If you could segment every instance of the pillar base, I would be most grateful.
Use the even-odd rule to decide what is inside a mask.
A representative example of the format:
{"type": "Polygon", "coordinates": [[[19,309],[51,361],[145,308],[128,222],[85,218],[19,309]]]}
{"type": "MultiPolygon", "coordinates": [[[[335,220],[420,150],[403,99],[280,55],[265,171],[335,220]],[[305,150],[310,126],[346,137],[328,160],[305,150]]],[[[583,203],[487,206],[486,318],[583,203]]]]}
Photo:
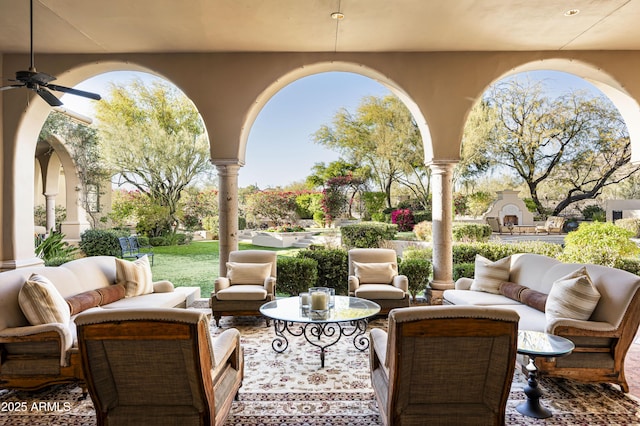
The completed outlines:
{"type": "Polygon", "coordinates": [[[44,266],[44,260],[38,257],[23,259],[6,260],[0,261],[0,271],[6,271],[36,266],[44,266]]]}
{"type": "Polygon", "coordinates": [[[443,294],[444,290],[437,290],[430,287],[426,287],[428,288],[425,291],[425,297],[428,305],[442,305],[443,298],[443,294]]]}

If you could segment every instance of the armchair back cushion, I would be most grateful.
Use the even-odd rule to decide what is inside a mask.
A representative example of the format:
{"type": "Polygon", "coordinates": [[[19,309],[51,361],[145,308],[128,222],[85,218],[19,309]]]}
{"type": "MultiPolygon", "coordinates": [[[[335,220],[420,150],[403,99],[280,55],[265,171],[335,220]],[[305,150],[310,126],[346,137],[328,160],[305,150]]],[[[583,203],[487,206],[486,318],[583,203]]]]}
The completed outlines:
{"type": "Polygon", "coordinates": [[[374,248],[357,248],[349,250],[348,254],[349,274],[351,276],[355,276],[356,274],[354,262],[363,263],[391,263],[396,264],[397,269],[397,255],[394,249],[374,248]]]}
{"type": "Polygon", "coordinates": [[[272,263],[250,263],[228,262],[226,263],[227,269],[227,277],[232,285],[247,284],[263,284],[265,280],[269,277],[272,269],[272,263]]]}
{"type": "Polygon", "coordinates": [[[398,267],[396,262],[373,263],[363,263],[353,261],[355,276],[358,277],[360,284],[390,284],[395,276],[398,275],[398,267]]]}
{"type": "Polygon", "coordinates": [[[276,252],[267,250],[241,250],[239,251],[232,251],[229,255],[229,262],[242,263],[270,263],[271,265],[269,276],[273,277],[277,277],[277,269],[276,252]]]}

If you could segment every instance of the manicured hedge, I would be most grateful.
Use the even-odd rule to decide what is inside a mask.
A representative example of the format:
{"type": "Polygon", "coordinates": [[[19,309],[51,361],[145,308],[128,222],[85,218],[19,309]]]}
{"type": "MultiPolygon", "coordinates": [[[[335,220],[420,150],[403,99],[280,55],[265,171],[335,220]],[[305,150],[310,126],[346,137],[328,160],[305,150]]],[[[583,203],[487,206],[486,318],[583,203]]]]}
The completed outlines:
{"type": "Polygon", "coordinates": [[[327,287],[334,288],[337,295],[348,295],[348,254],[346,250],[342,249],[309,249],[305,250],[301,250],[296,257],[303,258],[312,259],[317,262],[317,277],[316,285],[322,287],[327,287]]]}
{"type": "Polygon", "coordinates": [[[354,248],[376,248],[381,247],[383,241],[394,239],[398,229],[396,225],[379,222],[367,222],[351,225],[346,225],[341,227],[342,243],[347,249],[354,248]]]}
{"type": "Polygon", "coordinates": [[[309,287],[316,286],[318,275],[318,265],[316,261],[310,258],[277,256],[277,279],[276,292],[287,294],[291,296],[295,296],[302,292],[307,291],[309,287]]]}
{"type": "Polygon", "coordinates": [[[463,242],[487,242],[492,232],[492,230],[490,226],[486,224],[462,223],[457,224],[453,224],[452,232],[454,241],[463,242]]]}
{"type": "Polygon", "coordinates": [[[624,219],[619,219],[615,221],[615,225],[619,227],[627,230],[633,233],[633,237],[640,238],[640,218],[622,218],[624,219]]]}
{"type": "Polygon", "coordinates": [[[79,245],[86,256],[112,256],[121,257],[121,250],[118,238],[120,236],[118,232],[111,230],[90,230],[83,231],[79,245]]]}

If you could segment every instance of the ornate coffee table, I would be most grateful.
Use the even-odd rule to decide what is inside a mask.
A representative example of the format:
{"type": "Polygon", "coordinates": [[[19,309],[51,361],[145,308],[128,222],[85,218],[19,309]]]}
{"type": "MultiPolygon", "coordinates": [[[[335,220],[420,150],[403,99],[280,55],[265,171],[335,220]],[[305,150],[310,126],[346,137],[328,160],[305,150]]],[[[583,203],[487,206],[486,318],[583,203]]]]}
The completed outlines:
{"type": "Polygon", "coordinates": [[[535,362],[535,357],[556,357],[565,356],[571,353],[575,347],[572,341],[562,337],[541,332],[533,331],[519,330],[518,337],[517,352],[529,356],[529,362],[526,368],[528,372],[528,383],[523,390],[528,399],[516,407],[517,411],[526,416],[537,418],[547,418],[552,416],[551,411],[541,405],[539,400],[543,392],[539,389],[537,379],[537,369],[535,362]]]}
{"type": "Polygon", "coordinates": [[[298,297],[281,298],[264,304],[260,309],[261,314],[274,320],[274,330],[276,336],[272,342],[272,347],[276,352],[281,353],[287,349],[289,344],[285,332],[293,336],[304,336],[307,341],[320,349],[321,368],[324,368],[325,349],[337,343],[342,336],[354,337],[353,343],[358,350],[363,351],[369,347],[369,340],[365,335],[369,319],[379,313],[381,308],[377,303],[364,299],[345,296],[335,296],[335,305],[328,312],[326,319],[311,319],[308,310],[302,308],[298,297]]]}

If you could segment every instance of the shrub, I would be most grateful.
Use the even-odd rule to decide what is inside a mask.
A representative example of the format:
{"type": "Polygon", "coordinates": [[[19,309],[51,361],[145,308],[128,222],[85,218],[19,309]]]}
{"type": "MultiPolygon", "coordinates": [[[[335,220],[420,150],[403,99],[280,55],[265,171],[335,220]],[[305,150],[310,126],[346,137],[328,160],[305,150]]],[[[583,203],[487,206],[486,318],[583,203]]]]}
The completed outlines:
{"type": "Polygon", "coordinates": [[[604,209],[597,205],[590,205],[585,207],[582,211],[583,217],[587,220],[599,221],[603,221],[602,218],[606,217],[606,213],[604,209]]]}
{"type": "Polygon", "coordinates": [[[408,277],[408,285],[409,291],[414,301],[417,294],[424,291],[428,285],[432,270],[432,265],[430,261],[423,259],[411,259],[403,260],[399,266],[399,273],[408,277]]]}
{"type": "Polygon", "coordinates": [[[640,238],[640,218],[623,218],[615,221],[615,225],[621,228],[629,231],[633,233],[633,238],[640,238]]]}
{"type": "Polygon", "coordinates": [[[354,248],[379,248],[385,240],[393,240],[397,231],[397,226],[389,224],[377,222],[369,222],[351,225],[341,226],[342,243],[347,249],[354,248]]]}
{"type": "Polygon", "coordinates": [[[111,230],[87,230],[82,233],[79,245],[81,250],[85,253],[86,256],[121,256],[121,250],[118,238],[120,236],[118,232],[111,230]]]}
{"type": "Polygon", "coordinates": [[[391,217],[392,223],[397,225],[400,232],[404,232],[411,231],[414,225],[414,218],[411,210],[407,209],[399,209],[392,212],[391,217]]]}
{"type": "Polygon", "coordinates": [[[490,225],[484,224],[463,223],[461,224],[453,224],[453,241],[470,242],[477,242],[488,241],[488,240],[492,232],[490,225]]]}
{"type": "Polygon", "coordinates": [[[348,295],[348,254],[346,250],[342,249],[309,249],[307,250],[301,250],[296,257],[312,259],[317,262],[317,278],[316,285],[318,286],[335,288],[336,294],[341,295],[348,295]]]}
{"type": "Polygon", "coordinates": [[[418,239],[422,241],[432,241],[432,223],[428,221],[423,221],[418,223],[414,226],[413,231],[418,239]]]}
{"type": "Polygon", "coordinates": [[[409,247],[403,251],[402,256],[402,261],[418,259],[428,260],[426,261],[432,262],[432,252],[433,254],[432,248],[421,248],[409,247]]]}
{"type": "Polygon", "coordinates": [[[456,281],[460,278],[473,278],[475,271],[475,263],[460,263],[453,265],[453,280],[456,281]]]}
{"type": "Polygon", "coordinates": [[[425,221],[431,221],[432,219],[432,212],[428,210],[419,210],[417,211],[413,211],[414,222],[417,223],[425,221]]]}
{"type": "Polygon", "coordinates": [[[63,241],[65,235],[58,232],[51,232],[48,237],[40,242],[36,248],[35,252],[37,256],[44,260],[46,266],[57,266],[73,259],[78,251],[78,248],[74,246],[70,246],[67,242],[63,241]]]}
{"type": "Polygon", "coordinates": [[[309,287],[316,286],[318,274],[317,270],[318,264],[314,259],[299,257],[293,257],[279,256],[277,259],[277,286],[276,288],[279,293],[284,293],[293,296],[297,295],[302,292],[307,291],[309,287]]]}
{"type": "Polygon", "coordinates": [[[169,246],[171,245],[171,241],[167,239],[168,238],[161,236],[157,236],[159,237],[153,237],[149,238],[150,245],[155,246],[169,246]]]}
{"type": "Polygon", "coordinates": [[[636,275],[640,275],[640,259],[627,258],[623,258],[622,260],[621,258],[618,268],[634,274],[636,275]]]}
{"type": "Polygon", "coordinates": [[[487,242],[483,243],[457,243],[453,245],[453,264],[470,263],[474,263],[476,254],[478,254],[493,261],[498,260],[507,256],[519,253],[531,253],[543,255],[550,257],[557,258],[562,252],[562,247],[558,244],[539,241],[522,241],[524,242],[510,243],[487,242]]]}
{"type": "Polygon", "coordinates": [[[593,222],[592,223],[584,222],[580,224],[577,230],[567,235],[565,239],[565,248],[560,258],[563,262],[590,263],[614,267],[618,267],[622,265],[622,258],[637,256],[640,250],[630,239],[634,234],[611,223],[593,222]]]}

